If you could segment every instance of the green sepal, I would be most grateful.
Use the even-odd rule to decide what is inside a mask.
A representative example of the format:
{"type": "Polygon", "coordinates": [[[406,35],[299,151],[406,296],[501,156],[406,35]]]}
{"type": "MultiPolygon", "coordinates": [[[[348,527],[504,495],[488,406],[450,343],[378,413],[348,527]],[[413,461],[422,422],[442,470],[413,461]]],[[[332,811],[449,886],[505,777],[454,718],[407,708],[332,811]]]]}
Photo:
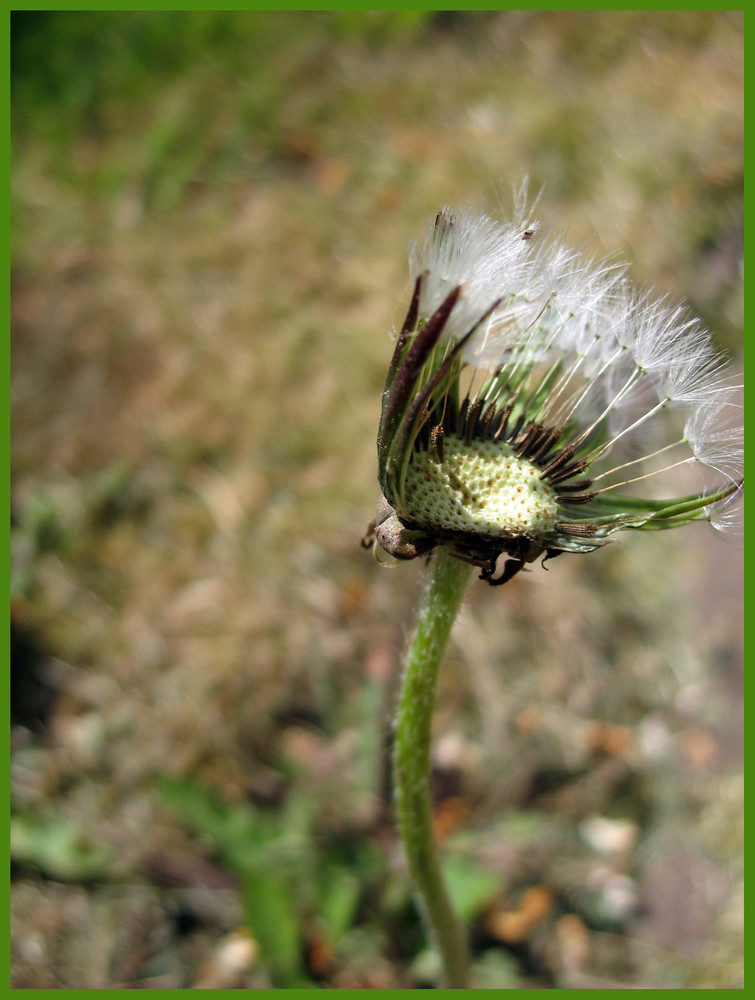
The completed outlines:
{"type": "Polygon", "coordinates": [[[730,496],[739,488],[739,484],[733,482],[713,493],[694,494],[674,501],[645,499],[622,496],[600,497],[584,507],[584,518],[571,520],[567,523],[578,525],[590,525],[599,527],[594,537],[600,538],[621,529],[656,530],[660,528],[673,527],[699,520],[706,520],[708,516],[706,508],[730,496]]]}

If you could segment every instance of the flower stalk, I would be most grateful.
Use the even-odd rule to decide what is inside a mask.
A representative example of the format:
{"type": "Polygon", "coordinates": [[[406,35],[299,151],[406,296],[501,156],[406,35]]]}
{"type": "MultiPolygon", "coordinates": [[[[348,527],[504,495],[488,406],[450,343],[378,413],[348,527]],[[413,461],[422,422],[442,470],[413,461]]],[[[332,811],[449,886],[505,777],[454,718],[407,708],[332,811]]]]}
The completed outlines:
{"type": "Polygon", "coordinates": [[[465,931],[454,912],[442,876],[434,835],[430,760],[431,726],[437,679],[452,627],[472,572],[472,567],[454,558],[442,547],[432,560],[432,573],[421,608],[416,632],[407,656],[395,733],[393,769],[397,820],[411,875],[420,898],[420,902],[442,960],[446,988],[468,988],[468,949],[465,931]]]}
{"type": "Polygon", "coordinates": [[[394,773],[398,821],[412,876],[439,951],[448,987],[467,987],[467,945],[444,886],[434,840],[430,771],[431,720],[437,676],[453,623],[473,566],[490,586],[504,584],[535,560],[595,552],[618,532],[668,529],[704,520],[723,532],[737,527],[743,490],[743,439],[735,375],[702,326],[684,310],[633,289],[622,266],[587,258],[543,234],[523,202],[511,220],[501,223],[475,213],[443,210],[409,257],[414,293],[387,372],[377,443],[380,493],[375,517],[363,541],[386,566],[380,552],[399,561],[430,555],[433,570],[407,660],[395,738],[394,773]],[[700,479],[699,485],[677,475],[681,465],[700,479]]]}

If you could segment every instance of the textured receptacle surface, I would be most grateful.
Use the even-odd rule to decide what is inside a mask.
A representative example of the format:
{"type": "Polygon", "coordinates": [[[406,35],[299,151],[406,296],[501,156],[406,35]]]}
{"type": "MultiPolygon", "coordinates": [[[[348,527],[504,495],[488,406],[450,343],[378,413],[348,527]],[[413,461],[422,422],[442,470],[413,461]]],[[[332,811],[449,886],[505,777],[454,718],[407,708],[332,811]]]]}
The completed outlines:
{"type": "Polygon", "coordinates": [[[434,449],[415,453],[407,470],[405,515],[425,527],[500,535],[519,536],[547,531],[554,524],[558,507],[552,488],[540,478],[540,470],[530,462],[516,456],[507,444],[490,440],[466,442],[450,435],[444,441],[442,463],[434,449]]]}

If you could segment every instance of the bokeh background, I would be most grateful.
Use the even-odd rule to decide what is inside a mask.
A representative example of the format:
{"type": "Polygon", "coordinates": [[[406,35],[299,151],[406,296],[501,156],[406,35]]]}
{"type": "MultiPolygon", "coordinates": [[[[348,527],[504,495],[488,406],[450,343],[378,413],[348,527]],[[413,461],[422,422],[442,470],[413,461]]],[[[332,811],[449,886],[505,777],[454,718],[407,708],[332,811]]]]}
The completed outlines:
{"type": "MultiPolygon", "coordinates": [[[[377,498],[375,434],[392,333],[408,305],[407,248],[442,204],[505,210],[524,176],[568,241],[627,257],[638,282],[690,302],[735,361],[742,348],[742,15],[730,12],[12,13],[12,316],[12,985],[17,988],[424,987],[438,982],[390,822],[387,749],[397,670],[424,573],[419,561],[385,572],[358,545],[377,498]]],[[[502,590],[472,586],[440,682],[434,755],[437,825],[455,898],[471,929],[477,986],[493,988],[737,988],[741,986],[741,552],[703,524],[677,532],[626,537],[602,551],[523,572],[502,590]]]]}

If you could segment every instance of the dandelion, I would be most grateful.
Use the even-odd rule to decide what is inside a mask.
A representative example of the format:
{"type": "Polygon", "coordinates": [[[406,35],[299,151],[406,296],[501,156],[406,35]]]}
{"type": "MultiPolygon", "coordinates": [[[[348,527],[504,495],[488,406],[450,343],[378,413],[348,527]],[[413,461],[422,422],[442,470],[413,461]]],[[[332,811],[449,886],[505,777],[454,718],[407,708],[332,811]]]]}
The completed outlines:
{"type": "Polygon", "coordinates": [[[388,369],[378,436],[380,501],[364,543],[397,562],[431,554],[431,577],[407,659],[394,743],[394,781],[398,821],[412,876],[441,956],[447,986],[468,986],[466,942],[446,893],[433,840],[429,772],[430,728],[435,682],[451,627],[474,566],[491,586],[504,584],[528,564],[566,553],[584,554],[596,550],[618,531],[672,528],[702,519],[727,532],[737,525],[742,497],[742,435],[735,378],[700,323],[683,309],[632,288],[624,266],[576,252],[542,230],[521,201],[512,219],[501,223],[472,212],[440,211],[424,240],[415,244],[409,261],[414,293],[388,369]],[[679,492],[679,466],[696,471],[701,480],[696,492],[679,492]]]}
{"type": "Polygon", "coordinates": [[[632,290],[623,267],[582,257],[543,235],[522,211],[511,221],[499,224],[484,216],[442,210],[426,239],[411,252],[414,296],[394,352],[385,389],[378,440],[381,497],[373,535],[378,547],[398,559],[414,558],[442,545],[456,558],[481,568],[483,580],[501,585],[535,558],[594,551],[617,531],[668,528],[711,517],[711,511],[737,491],[741,478],[741,428],[736,426],[735,387],[727,366],[698,322],[680,309],[632,290]],[[711,474],[712,484],[691,495],[677,496],[670,469],[690,463],[711,474]]]}

